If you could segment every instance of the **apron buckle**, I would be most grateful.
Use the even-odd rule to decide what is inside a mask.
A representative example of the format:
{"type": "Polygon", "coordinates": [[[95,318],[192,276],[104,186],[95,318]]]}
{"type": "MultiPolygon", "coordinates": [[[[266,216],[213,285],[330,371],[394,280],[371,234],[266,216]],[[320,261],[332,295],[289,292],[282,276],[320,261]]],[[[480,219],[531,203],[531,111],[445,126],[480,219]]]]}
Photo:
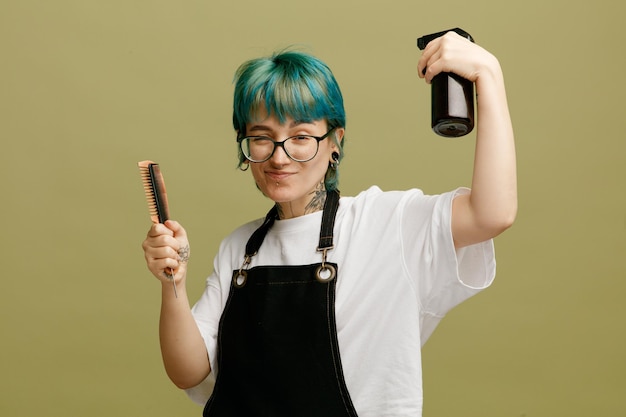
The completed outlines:
{"type": "Polygon", "coordinates": [[[336,268],[332,265],[326,263],[327,259],[327,251],[334,248],[331,246],[317,249],[322,252],[322,262],[320,266],[316,270],[316,278],[318,282],[325,283],[332,281],[336,275],[336,268]]]}
{"type": "Polygon", "coordinates": [[[235,288],[241,288],[245,286],[247,281],[247,270],[243,268],[246,268],[251,263],[251,259],[254,255],[248,255],[246,254],[242,265],[239,270],[234,273],[232,281],[235,288]]]}

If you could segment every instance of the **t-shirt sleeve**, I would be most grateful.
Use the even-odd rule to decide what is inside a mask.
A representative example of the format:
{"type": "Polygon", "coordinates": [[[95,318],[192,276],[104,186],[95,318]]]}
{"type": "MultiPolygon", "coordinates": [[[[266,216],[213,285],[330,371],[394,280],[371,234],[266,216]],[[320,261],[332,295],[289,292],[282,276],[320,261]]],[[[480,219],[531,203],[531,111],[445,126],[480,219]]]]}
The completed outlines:
{"type": "Polygon", "coordinates": [[[403,209],[402,218],[403,250],[407,268],[413,279],[420,310],[420,324],[422,344],[426,341],[445,314],[454,307],[490,285],[495,277],[495,254],[493,239],[459,249],[455,249],[451,230],[452,202],[456,196],[469,193],[468,189],[460,188],[454,191],[434,196],[427,196],[417,193],[410,195],[403,209]]]}

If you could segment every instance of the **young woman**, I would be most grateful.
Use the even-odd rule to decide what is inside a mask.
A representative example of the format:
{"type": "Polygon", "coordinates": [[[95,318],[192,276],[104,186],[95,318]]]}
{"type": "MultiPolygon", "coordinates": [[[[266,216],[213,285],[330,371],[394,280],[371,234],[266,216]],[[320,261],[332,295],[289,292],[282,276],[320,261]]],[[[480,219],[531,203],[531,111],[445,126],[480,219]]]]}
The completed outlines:
{"type": "Polygon", "coordinates": [[[477,135],[472,187],[427,197],[419,189],[385,192],[374,186],[353,197],[338,196],[337,177],[345,140],[345,116],[341,92],[329,68],[316,58],[299,52],[289,51],[246,62],[237,70],[233,114],[242,171],[249,169],[259,190],[275,203],[266,217],[239,227],[222,242],[202,296],[191,310],[185,288],[189,245],[185,229],[174,220],[152,226],[143,245],[148,268],[162,283],[160,339],[165,368],[171,380],[198,402],[205,404],[204,416],[420,416],[422,408],[422,389],[420,349],[447,311],[490,284],[496,274],[492,239],[513,224],[517,207],[514,141],[501,69],[495,56],[452,32],[429,43],[418,63],[417,74],[428,82],[439,72],[453,72],[475,83],[477,94],[477,135]],[[177,298],[167,270],[172,269],[178,290],[177,298]]]}

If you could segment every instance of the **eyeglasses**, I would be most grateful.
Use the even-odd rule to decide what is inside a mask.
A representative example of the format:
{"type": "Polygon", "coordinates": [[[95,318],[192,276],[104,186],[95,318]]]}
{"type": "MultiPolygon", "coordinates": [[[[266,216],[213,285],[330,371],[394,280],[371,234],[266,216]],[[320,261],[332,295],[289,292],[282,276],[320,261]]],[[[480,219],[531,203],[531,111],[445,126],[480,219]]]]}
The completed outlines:
{"type": "Polygon", "coordinates": [[[274,141],[272,138],[264,136],[250,136],[237,139],[240,144],[240,148],[244,155],[249,161],[258,163],[269,160],[273,155],[277,146],[282,147],[288,157],[297,162],[306,162],[311,160],[317,155],[319,148],[319,142],[327,138],[335,128],[331,128],[324,136],[300,135],[292,136],[280,142],[274,141]]]}

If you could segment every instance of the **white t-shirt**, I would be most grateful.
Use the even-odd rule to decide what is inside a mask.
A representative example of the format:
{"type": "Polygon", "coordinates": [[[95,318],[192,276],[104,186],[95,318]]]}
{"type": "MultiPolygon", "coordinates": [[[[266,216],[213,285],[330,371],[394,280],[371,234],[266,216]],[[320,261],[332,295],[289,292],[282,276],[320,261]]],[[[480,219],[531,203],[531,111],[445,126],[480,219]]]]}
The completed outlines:
{"type": "MultiPolygon", "coordinates": [[[[334,249],[328,252],[328,261],[338,263],[338,274],[336,286],[336,319],[340,352],[346,384],[359,417],[404,416],[420,416],[422,408],[421,348],[444,315],[453,307],[491,284],[495,274],[494,242],[490,241],[455,250],[451,230],[451,208],[453,197],[469,192],[462,189],[440,195],[426,196],[419,190],[383,192],[377,187],[372,187],[356,196],[341,198],[334,229],[334,249]]],[[[206,344],[211,362],[212,373],[204,383],[186,391],[194,401],[204,405],[211,394],[215,373],[219,372],[216,356],[217,335],[220,317],[228,296],[233,270],[240,268],[243,262],[246,242],[261,223],[260,219],[237,229],[222,242],[204,293],[192,311],[206,344]]],[[[252,258],[251,268],[258,265],[305,265],[321,262],[321,254],[317,250],[322,211],[288,220],[277,220],[268,233],[257,255],[252,258]]]]}

